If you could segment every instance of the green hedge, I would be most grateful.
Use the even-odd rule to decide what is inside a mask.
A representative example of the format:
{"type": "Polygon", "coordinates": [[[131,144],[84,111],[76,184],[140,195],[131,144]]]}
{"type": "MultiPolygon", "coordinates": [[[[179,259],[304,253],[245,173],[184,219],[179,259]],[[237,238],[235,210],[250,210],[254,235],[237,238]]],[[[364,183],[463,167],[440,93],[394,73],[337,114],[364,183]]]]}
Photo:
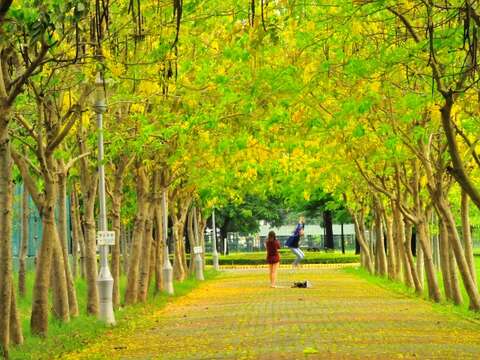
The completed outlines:
{"type": "MultiPolygon", "coordinates": [[[[324,264],[347,263],[356,263],[360,261],[360,256],[352,253],[343,254],[339,253],[309,252],[305,252],[305,258],[301,263],[308,264],[324,264]]],[[[266,264],[266,252],[253,252],[251,253],[234,253],[227,255],[219,255],[219,265],[257,265],[266,264]]],[[[281,263],[291,263],[296,257],[287,249],[283,249],[280,251],[281,263]]],[[[210,265],[212,264],[211,254],[208,254],[206,258],[206,263],[210,265]]]]}

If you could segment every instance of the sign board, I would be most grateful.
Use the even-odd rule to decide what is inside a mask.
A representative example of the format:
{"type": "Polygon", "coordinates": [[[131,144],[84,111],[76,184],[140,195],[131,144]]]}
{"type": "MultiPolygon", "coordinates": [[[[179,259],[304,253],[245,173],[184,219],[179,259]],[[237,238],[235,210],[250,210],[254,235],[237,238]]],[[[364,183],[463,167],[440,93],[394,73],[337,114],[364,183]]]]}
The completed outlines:
{"type": "Polygon", "coordinates": [[[113,231],[97,231],[97,245],[101,246],[102,245],[114,245],[115,243],[115,232],[113,231]]]}
{"type": "Polygon", "coordinates": [[[193,250],[194,250],[194,254],[199,254],[203,253],[203,251],[202,246],[195,246],[193,250]]]}

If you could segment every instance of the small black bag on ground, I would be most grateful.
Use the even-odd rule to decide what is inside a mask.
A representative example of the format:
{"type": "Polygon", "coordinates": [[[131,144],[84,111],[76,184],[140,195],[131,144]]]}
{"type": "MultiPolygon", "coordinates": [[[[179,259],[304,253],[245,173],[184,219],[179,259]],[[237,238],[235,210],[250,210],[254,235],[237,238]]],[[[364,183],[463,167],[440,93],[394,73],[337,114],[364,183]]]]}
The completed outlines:
{"type": "Polygon", "coordinates": [[[293,283],[292,288],[311,288],[312,286],[311,282],[307,280],[308,281],[295,282],[293,283]]]}

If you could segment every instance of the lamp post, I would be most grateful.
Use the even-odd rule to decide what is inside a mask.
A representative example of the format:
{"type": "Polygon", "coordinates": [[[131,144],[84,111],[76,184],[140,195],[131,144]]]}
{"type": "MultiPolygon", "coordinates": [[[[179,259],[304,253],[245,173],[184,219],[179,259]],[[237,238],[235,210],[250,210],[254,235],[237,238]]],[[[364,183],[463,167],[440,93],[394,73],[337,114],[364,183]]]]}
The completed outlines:
{"type": "MultiPolygon", "coordinates": [[[[98,161],[99,183],[98,191],[99,195],[99,204],[100,210],[98,223],[100,232],[107,231],[106,205],[105,192],[105,175],[103,161],[104,156],[103,135],[103,114],[107,108],[105,98],[105,82],[99,71],[96,76],[95,87],[96,91],[95,104],[94,108],[96,113],[98,130],[98,161]]],[[[107,244],[99,244],[100,262],[100,269],[97,281],[97,286],[99,294],[99,319],[110,325],[115,325],[115,319],[112,301],[113,281],[108,262],[108,253],[109,249],[107,244]]]]}
{"type": "MultiPolygon", "coordinates": [[[[194,239],[195,244],[194,248],[194,263],[196,279],[202,281],[204,280],[203,265],[203,260],[201,254],[202,249],[199,245],[199,235],[198,231],[197,212],[195,206],[193,209],[194,235],[194,239]]],[[[193,254],[190,254],[190,256],[193,256],[193,254]]]]}
{"type": "Polygon", "coordinates": [[[219,270],[219,258],[217,250],[216,232],[215,215],[215,209],[213,209],[212,214],[212,221],[213,239],[212,237],[213,242],[212,247],[213,245],[212,253],[212,257],[213,265],[215,270],[219,270]]]}
{"type": "Polygon", "coordinates": [[[165,187],[162,191],[162,202],[163,224],[163,233],[164,243],[164,264],[162,270],[163,274],[162,278],[163,286],[163,290],[169,295],[174,295],[173,280],[173,269],[169,258],[168,241],[167,243],[168,231],[168,217],[167,196],[165,187]]]}

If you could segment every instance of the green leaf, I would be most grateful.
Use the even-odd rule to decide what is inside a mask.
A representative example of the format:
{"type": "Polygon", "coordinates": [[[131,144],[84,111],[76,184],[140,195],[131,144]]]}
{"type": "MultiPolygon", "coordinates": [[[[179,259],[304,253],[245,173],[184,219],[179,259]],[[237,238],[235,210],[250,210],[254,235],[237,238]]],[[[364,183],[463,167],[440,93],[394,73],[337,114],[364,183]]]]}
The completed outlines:
{"type": "Polygon", "coordinates": [[[358,138],[363,137],[365,135],[365,131],[363,125],[361,124],[359,124],[354,130],[352,134],[353,137],[358,138]]]}
{"type": "Polygon", "coordinates": [[[311,347],[307,347],[309,348],[305,348],[303,351],[304,354],[307,355],[312,354],[316,354],[320,352],[315,348],[311,347]]]}

